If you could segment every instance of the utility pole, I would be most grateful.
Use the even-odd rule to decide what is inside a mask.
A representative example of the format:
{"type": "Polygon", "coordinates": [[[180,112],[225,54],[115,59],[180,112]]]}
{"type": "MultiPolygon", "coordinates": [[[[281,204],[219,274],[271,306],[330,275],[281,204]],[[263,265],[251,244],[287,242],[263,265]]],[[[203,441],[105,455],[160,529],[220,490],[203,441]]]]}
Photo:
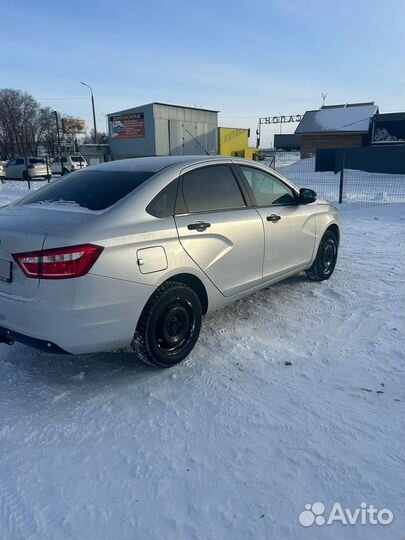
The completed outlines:
{"type": "Polygon", "coordinates": [[[322,101],[323,99],[322,106],[322,107],[325,106],[325,101],[328,95],[328,93],[321,93],[322,101]]]}
{"type": "Polygon", "coordinates": [[[57,111],[53,111],[54,115],[55,115],[56,125],[57,134],[58,148],[58,154],[60,157],[61,153],[61,143],[59,127],[59,122],[58,113],[57,111]]]}
{"type": "Polygon", "coordinates": [[[95,107],[93,91],[91,86],[83,82],[81,82],[81,84],[89,88],[91,93],[91,98],[92,108],[93,118],[94,138],[94,144],[97,144],[98,142],[97,131],[96,122],[95,107]]]}
{"type": "Polygon", "coordinates": [[[256,148],[258,148],[260,147],[261,139],[261,119],[259,118],[258,122],[258,126],[256,130],[256,148]]]}

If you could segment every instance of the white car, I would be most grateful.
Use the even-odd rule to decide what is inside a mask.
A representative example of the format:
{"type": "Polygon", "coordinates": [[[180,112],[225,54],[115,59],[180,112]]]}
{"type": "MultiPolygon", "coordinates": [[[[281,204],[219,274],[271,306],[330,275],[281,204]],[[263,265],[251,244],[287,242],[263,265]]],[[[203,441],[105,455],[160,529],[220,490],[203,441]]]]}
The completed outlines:
{"type": "Polygon", "coordinates": [[[74,171],[79,170],[88,166],[87,162],[83,156],[79,155],[73,155],[71,156],[65,156],[57,157],[53,158],[51,166],[52,174],[57,174],[62,175],[67,174],[74,171]]]}
{"type": "Polygon", "coordinates": [[[52,173],[51,168],[44,158],[32,157],[28,157],[26,158],[18,158],[10,160],[6,166],[5,174],[5,178],[9,180],[29,180],[35,178],[43,178],[50,179],[52,173]]]}
{"type": "Polygon", "coordinates": [[[5,176],[5,167],[7,162],[0,161],[0,178],[4,178],[5,176]]]}
{"type": "Polygon", "coordinates": [[[174,366],[189,354],[198,339],[203,315],[304,270],[311,281],[328,280],[334,272],[340,239],[338,211],[326,201],[318,200],[313,190],[296,187],[278,173],[258,164],[238,158],[171,156],[129,159],[96,165],[61,178],[0,210],[0,343],[24,342],[52,352],[79,354],[130,347],[145,362],[162,367],[174,366]]]}

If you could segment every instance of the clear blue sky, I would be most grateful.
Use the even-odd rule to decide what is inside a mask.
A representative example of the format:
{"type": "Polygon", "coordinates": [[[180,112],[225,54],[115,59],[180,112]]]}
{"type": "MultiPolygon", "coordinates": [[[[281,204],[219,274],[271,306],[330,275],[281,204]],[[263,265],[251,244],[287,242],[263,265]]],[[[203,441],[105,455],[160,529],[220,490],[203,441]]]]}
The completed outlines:
{"type": "MultiPolygon", "coordinates": [[[[405,0],[236,0],[232,1],[154,0],[118,0],[106,2],[93,0],[60,2],[53,1],[0,0],[2,16],[1,34],[2,50],[0,86],[26,90],[41,102],[72,116],[84,118],[91,126],[91,112],[87,89],[79,84],[82,80],[93,86],[96,99],[98,130],[106,129],[103,114],[155,101],[203,107],[220,110],[220,124],[255,128],[258,116],[298,113],[321,106],[321,92],[328,92],[327,104],[374,100],[382,111],[405,109],[405,0]],[[49,98],[84,98],[54,100],[49,98]]],[[[295,130],[296,124],[283,127],[284,132],[295,130]]]]}

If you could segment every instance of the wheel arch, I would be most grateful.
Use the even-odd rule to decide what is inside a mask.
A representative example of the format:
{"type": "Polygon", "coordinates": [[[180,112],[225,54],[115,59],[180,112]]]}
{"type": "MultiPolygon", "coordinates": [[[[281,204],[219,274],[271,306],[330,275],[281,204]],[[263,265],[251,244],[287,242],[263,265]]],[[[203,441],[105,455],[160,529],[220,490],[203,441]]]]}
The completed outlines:
{"type": "Polygon", "coordinates": [[[325,231],[324,235],[327,231],[330,231],[334,233],[337,239],[339,246],[340,240],[340,230],[337,224],[336,223],[332,223],[334,224],[329,225],[325,231]]]}
{"type": "Polygon", "coordinates": [[[186,273],[181,273],[179,274],[174,274],[164,281],[161,285],[168,282],[175,282],[182,283],[190,287],[197,295],[200,301],[203,315],[207,314],[208,308],[208,295],[205,286],[201,280],[196,276],[192,274],[186,273]]]}

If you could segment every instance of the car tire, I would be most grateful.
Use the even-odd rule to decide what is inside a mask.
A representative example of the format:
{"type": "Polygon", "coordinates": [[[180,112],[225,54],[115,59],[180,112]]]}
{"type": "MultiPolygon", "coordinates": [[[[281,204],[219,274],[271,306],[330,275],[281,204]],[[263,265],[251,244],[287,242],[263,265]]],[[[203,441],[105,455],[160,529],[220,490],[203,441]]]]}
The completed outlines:
{"type": "Polygon", "coordinates": [[[335,234],[329,230],[324,235],[321,240],[316,257],[311,267],[305,272],[309,280],[316,281],[321,281],[329,279],[333,273],[336,264],[338,252],[338,242],[335,234]]]}
{"type": "Polygon", "coordinates": [[[62,170],[62,175],[65,175],[69,173],[68,169],[64,168],[62,170]]]}
{"type": "Polygon", "coordinates": [[[193,349],[198,339],[202,321],[202,312],[200,300],[195,292],[185,284],[176,282],[167,282],[158,288],[148,301],[142,313],[137,326],[132,343],[132,349],[143,362],[156,367],[169,368],[181,362],[193,349]]]}

